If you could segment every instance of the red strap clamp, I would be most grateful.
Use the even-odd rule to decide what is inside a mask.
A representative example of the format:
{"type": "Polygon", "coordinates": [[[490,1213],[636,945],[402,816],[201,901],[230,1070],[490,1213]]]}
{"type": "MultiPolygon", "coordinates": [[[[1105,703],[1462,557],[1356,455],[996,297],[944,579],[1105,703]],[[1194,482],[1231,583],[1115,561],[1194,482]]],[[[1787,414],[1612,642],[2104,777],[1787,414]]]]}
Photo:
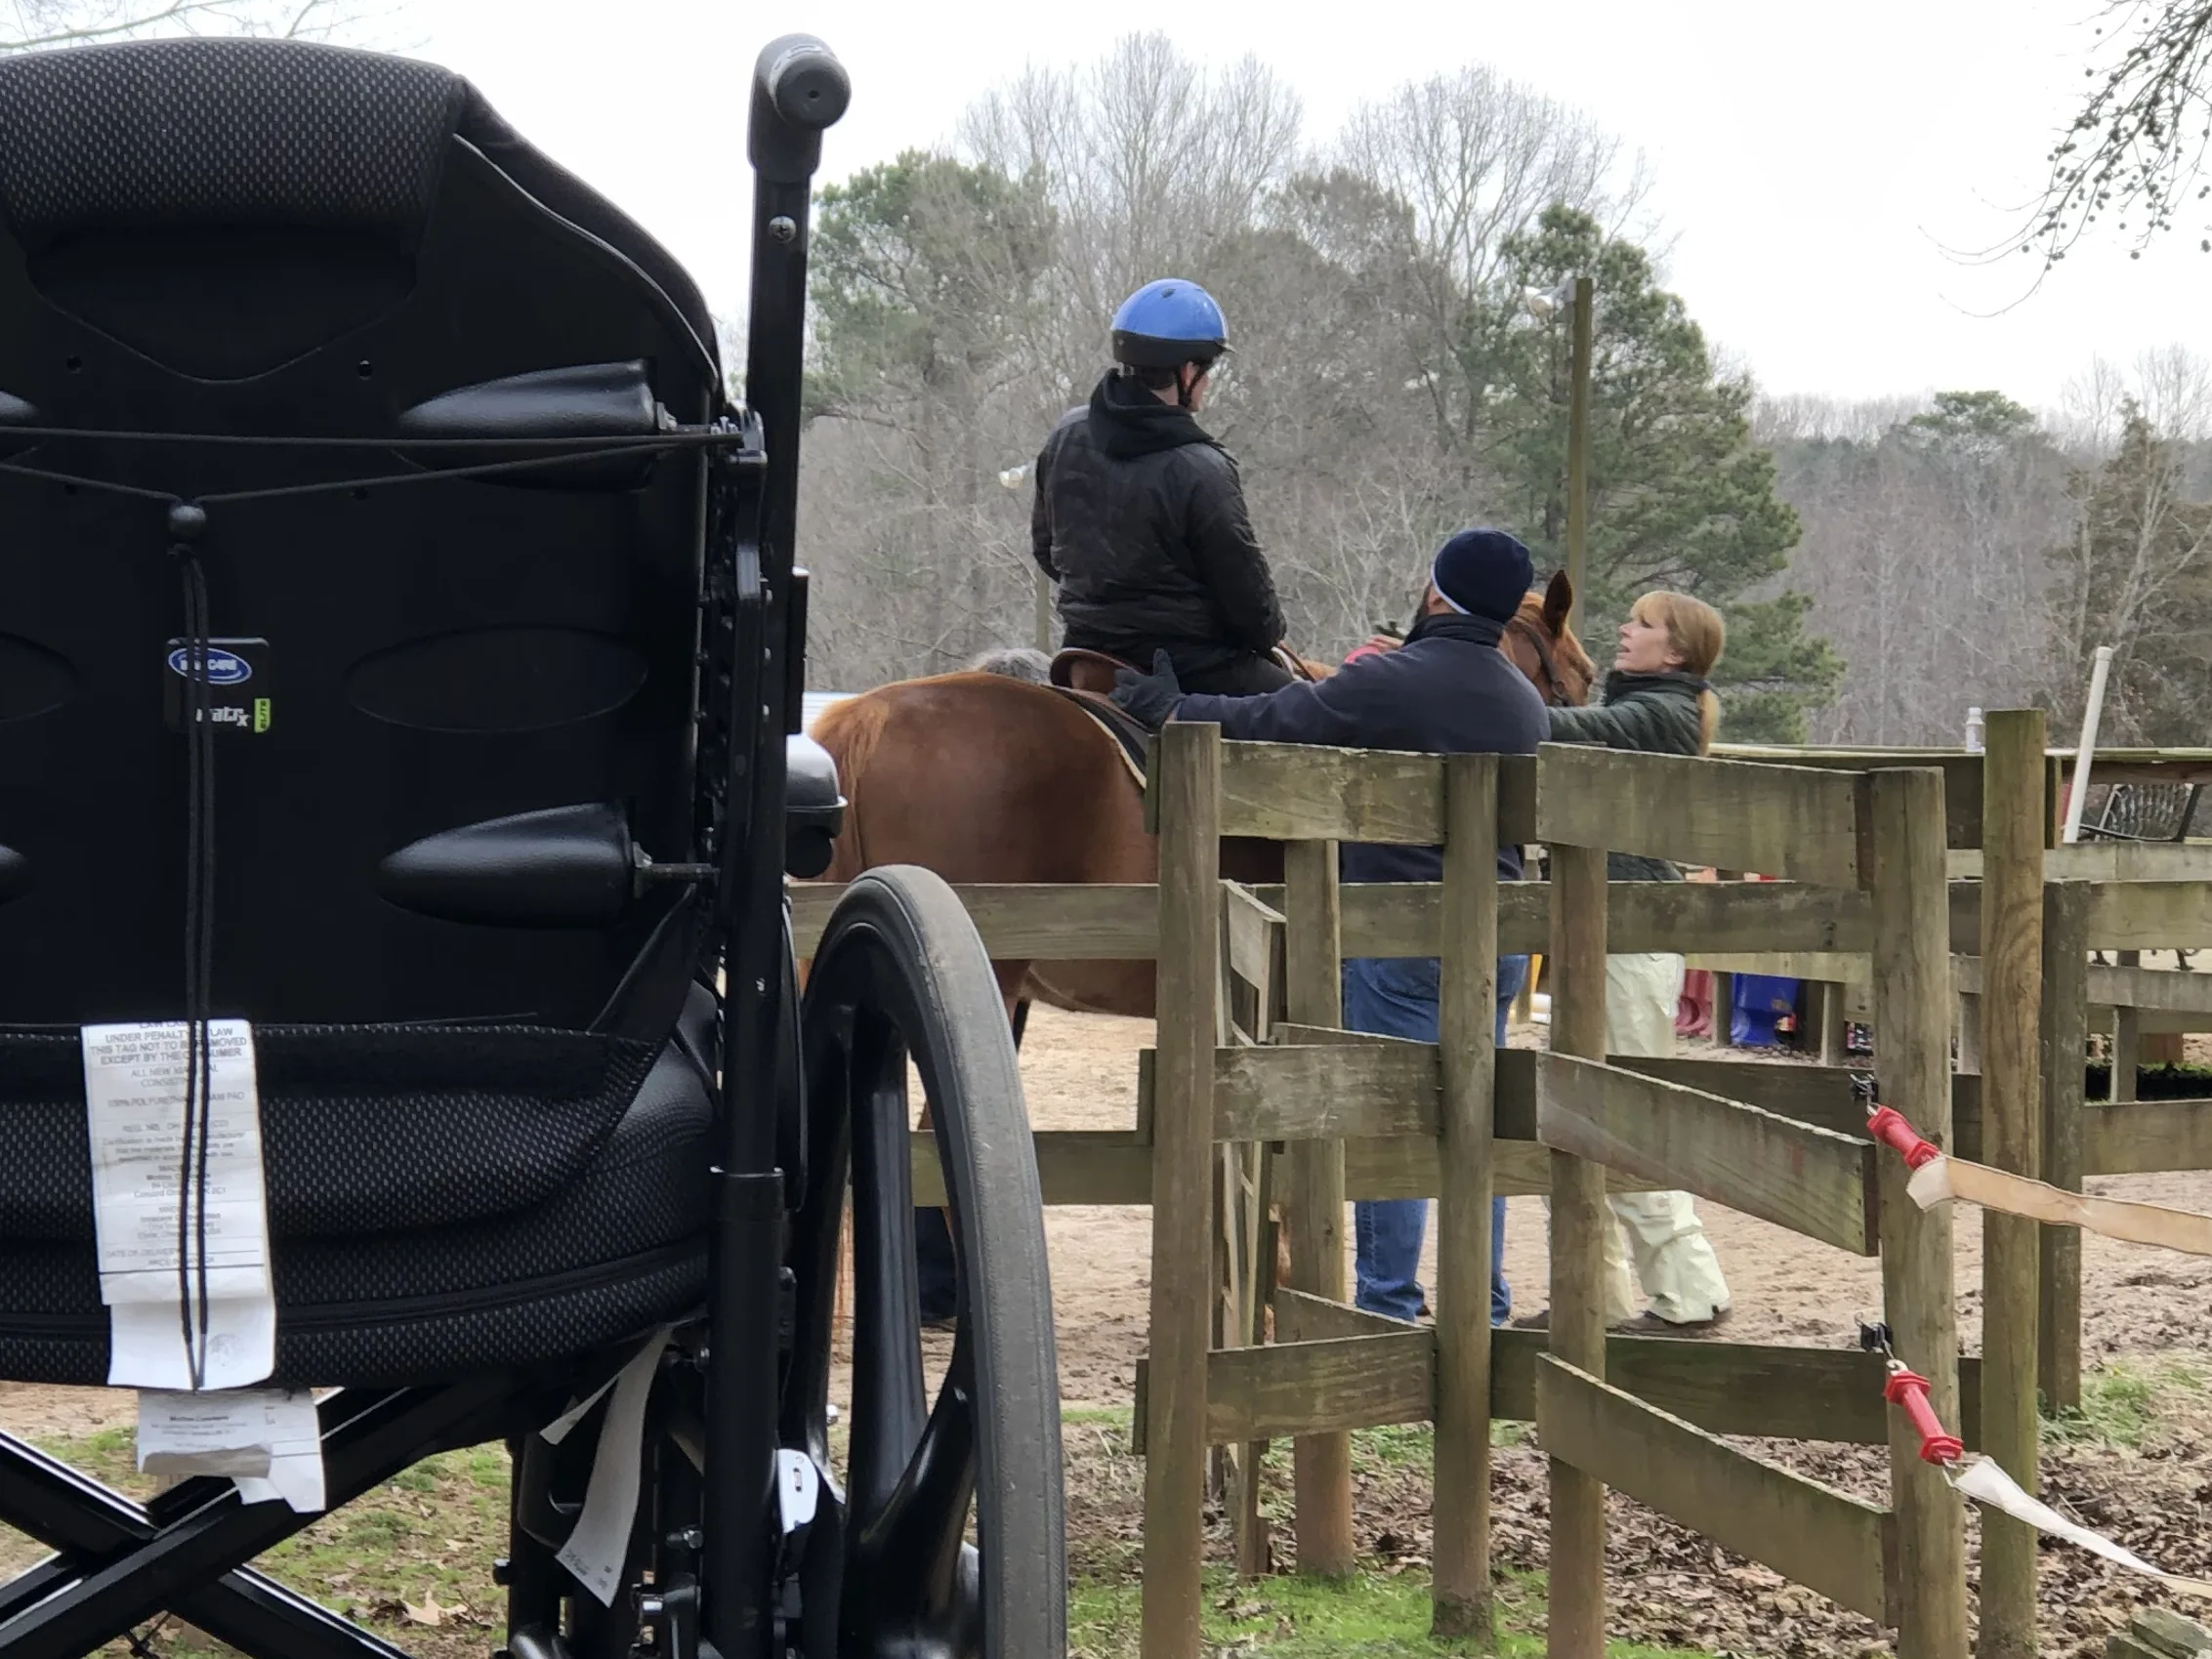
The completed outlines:
{"type": "Polygon", "coordinates": [[[1964,1453],[1963,1441],[1945,1431],[1928,1400],[1929,1382],[1911,1371],[1899,1361],[1891,1359],[1884,1391],[1887,1402],[1902,1408],[1922,1437],[1921,1459],[1933,1465],[1945,1466],[1958,1462],[1964,1453]]]}
{"type": "Polygon", "coordinates": [[[1868,1119],[1868,1132],[1876,1140],[1888,1144],[1900,1153],[1908,1169],[1917,1170],[1929,1162],[1942,1155],[1940,1147],[1920,1136],[1903,1116],[1887,1106],[1878,1106],[1868,1119]]]}
{"type": "Polygon", "coordinates": [[[1943,1154],[1939,1146],[1921,1137],[1904,1117],[1892,1108],[1875,1103],[1874,1079],[1862,1077],[1854,1080],[1854,1092],[1869,1109],[1867,1128],[1871,1138],[1892,1147],[1901,1155],[1908,1169],[1916,1170],[1943,1154]]]}

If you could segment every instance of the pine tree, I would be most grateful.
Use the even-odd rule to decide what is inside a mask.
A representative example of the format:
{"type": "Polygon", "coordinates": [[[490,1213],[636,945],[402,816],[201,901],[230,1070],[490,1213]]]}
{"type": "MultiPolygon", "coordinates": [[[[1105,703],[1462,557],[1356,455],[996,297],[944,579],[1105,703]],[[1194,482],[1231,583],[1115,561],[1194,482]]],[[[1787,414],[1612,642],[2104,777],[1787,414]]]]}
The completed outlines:
{"type": "Polygon", "coordinates": [[[2159,434],[2132,398],[2123,405],[2119,444],[2107,462],[2075,473],[2072,489],[2081,507],[2077,533],[2053,553],[2061,574],[2055,590],[2055,631],[2082,667],[2060,710],[2063,719],[2077,718],[2094,647],[2114,646],[2102,727],[2108,736],[2153,744],[2203,743],[2207,709],[2212,707],[2212,507],[2188,500],[2182,447],[2159,434]]]}
{"type": "Polygon", "coordinates": [[[1714,680],[1723,693],[1725,737],[1741,741],[1803,741],[1806,711],[1831,698],[1844,666],[1828,643],[1804,631],[1809,600],[1776,586],[1800,531],[1796,513],[1775,494],[1774,457],[1749,439],[1749,385],[1716,375],[1703,335],[1678,297],[1656,287],[1648,254],[1628,240],[1607,237],[1590,215],[1554,206],[1531,231],[1507,239],[1498,288],[1472,311],[1456,366],[1481,413],[1469,435],[1505,492],[1496,517],[1527,537],[1542,561],[1565,564],[1571,339],[1565,310],[1546,323],[1529,319],[1521,301],[1523,287],[1549,291],[1577,273],[1593,277],[1596,295],[1590,422],[1588,592],[1584,597],[1584,641],[1602,664],[1612,656],[1612,631],[1638,595],[1655,587],[1690,593],[1723,609],[1730,625],[1729,647],[1714,680]]]}

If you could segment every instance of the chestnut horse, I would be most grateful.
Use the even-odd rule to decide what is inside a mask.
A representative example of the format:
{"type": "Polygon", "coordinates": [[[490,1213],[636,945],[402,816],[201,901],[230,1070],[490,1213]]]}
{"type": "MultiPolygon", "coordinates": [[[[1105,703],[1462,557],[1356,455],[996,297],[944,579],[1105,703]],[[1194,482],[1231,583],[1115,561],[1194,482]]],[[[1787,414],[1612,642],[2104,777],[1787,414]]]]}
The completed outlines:
{"type": "MultiPolygon", "coordinates": [[[[834,759],[849,807],[824,882],[848,882],[871,866],[919,864],[953,884],[1150,884],[1157,880],[1156,842],[1145,829],[1142,793],[1114,740],[1063,692],[1005,675],[968,671],[888,684],[833,706],[815,721],[812,735],[834,759]]],[[[1153,1014],[1154,965],[1148,962],[1006,962],[992,965],[1019,1037],[1019,1006],[1032,997],[1064,1010],[1149,1017],[1153,1014]]],[[[1563,571],[1543,593],[1527,595],[1500,644],[1550,704],[1581,704],[1595,680],[1595,666],[1565,627],[1572,592],[1563,571]]],[[[1250,884],[1281,881],[1280,844],[1224,840],[1223,874],[1250,884]]],[[[1369,646],[1393,649],[1397,642],[1378,638],[1369,646]]]]}

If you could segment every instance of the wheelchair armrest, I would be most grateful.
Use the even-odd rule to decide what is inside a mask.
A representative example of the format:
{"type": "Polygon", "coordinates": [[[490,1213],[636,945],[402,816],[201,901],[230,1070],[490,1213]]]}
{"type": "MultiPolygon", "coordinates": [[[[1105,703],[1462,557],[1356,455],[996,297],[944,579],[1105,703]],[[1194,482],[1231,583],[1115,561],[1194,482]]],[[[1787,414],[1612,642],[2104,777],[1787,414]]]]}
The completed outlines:
{"type": "Polygon", "coordinates": [[[830,864],[834,841],[842,829],[846,806],[833,758],[805,733],[786,736],[785,869],[790,876],[804,880],[818,877],[830,864]]]}

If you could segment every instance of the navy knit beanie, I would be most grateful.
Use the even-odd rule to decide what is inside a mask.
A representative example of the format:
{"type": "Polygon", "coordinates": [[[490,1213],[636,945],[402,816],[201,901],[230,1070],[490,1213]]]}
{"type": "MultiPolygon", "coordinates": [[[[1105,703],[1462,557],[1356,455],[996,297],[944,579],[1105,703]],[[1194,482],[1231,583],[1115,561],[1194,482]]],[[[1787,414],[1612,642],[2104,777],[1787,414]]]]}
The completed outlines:
{"type": "Polygon", "coordinates": [[[1433,562],[1431,581],[1447,604],[1458,611],[1502,623],[1512,620],[1533,581],[1532,559],[1525,545],[1508,533],[1490,528],[1473,528],[1457,532],[1441,546],[1433,562]]]}

